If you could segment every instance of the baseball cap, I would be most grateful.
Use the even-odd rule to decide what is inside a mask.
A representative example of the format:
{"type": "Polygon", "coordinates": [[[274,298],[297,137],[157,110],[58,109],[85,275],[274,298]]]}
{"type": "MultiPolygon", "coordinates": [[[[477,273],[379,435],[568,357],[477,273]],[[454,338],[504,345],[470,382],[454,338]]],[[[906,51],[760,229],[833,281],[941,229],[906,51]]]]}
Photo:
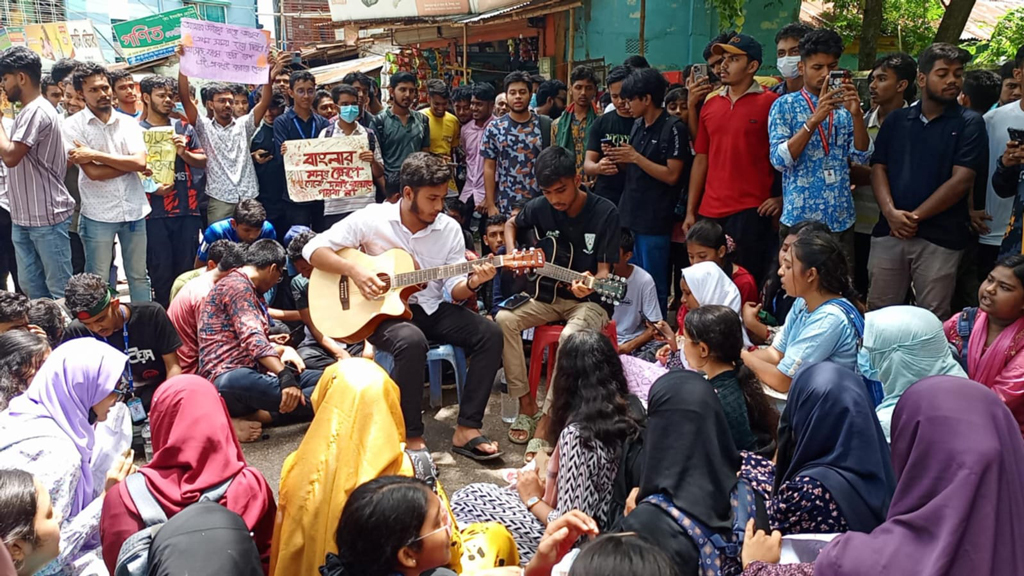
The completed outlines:
{"type": "Polygon", "coordinates": [[[761,44],[751,36],[743,34],[736,34],[726,43],[715,44],[712,48],[712,53],[718,55],[725,53],[740,54],[744,54],[760,63],[763,63],[763,53],[761,44]]]}

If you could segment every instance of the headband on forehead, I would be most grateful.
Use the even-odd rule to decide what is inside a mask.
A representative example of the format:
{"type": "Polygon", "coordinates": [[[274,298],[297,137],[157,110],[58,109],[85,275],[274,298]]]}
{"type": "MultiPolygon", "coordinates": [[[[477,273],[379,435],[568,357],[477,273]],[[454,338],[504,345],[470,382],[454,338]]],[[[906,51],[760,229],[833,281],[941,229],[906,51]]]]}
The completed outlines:
{"type": "Polygon", "coordinates": [[[83,321],[88,320],[100,314],[109,305],[111,301],[117,294],[113,289],[108,288],[108,290],[100,300],[91,309],[79,311],[76,315],[78,319],[83,321]]]}

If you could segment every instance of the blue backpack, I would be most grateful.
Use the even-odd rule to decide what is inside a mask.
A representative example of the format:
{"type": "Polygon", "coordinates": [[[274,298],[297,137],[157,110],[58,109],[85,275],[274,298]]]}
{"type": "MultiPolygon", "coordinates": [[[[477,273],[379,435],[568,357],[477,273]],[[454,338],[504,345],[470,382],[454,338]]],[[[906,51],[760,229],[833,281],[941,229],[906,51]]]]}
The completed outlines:
{"type": "Polygon", "coordinates": [[[963,369],[966,374],[968,370],[968,364],[969,340],[977,315],[978,307],[966,307],[957,317],[957,322],[956,329],[960,342],[959,348],[953,347],[954,356],[963,369]]]}
{"type": "Polygon", "coordinates": [[[700,576],[738,576],[743,572],[740,557],[748,520],[756,516],[755,490],[748,480],[740,478],[730,497],[733,513],[733,526],[732,535],[728,539],[719,534],[713,532],[700,522],[675,506],[670,499],[660,494],[647,497],[643,501],[659,507],[672,517],[696,544],[700,554],[700,576]]]}
{"type": "MultiPolygon", "coordinates": [[[[862,346],[865,326],[863,317],[857,309],[849,302],[843,299],[834,299],[824,303],[834,305],[842,311],[854,328],[857,335],[857,350],[862,346]]],[[[857,371],[863,380],[875,407],[881,404],[885,396],[883,387],[881,382],[867,378],[867,377],[857,371]]]]}

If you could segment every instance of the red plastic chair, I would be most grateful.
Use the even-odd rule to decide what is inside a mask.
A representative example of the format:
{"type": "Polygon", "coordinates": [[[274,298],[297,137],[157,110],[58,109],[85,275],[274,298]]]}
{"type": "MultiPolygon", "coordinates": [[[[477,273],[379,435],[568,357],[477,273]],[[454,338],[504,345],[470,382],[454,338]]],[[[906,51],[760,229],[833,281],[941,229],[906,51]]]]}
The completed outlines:
{"type": "MultiPolygon", "coordinates": [[[[537,392],[543,369],[543,353],[545,349],[549,349],[548,358],[548,369],[545,375],[550,386],[550,378],[554,370],[559,338],[565,325],[543,325],[535,328],[530,357],[529,372],[530,395],[536,400],[537,392]]],[[[616,323],[612,320],[608,322],[602,331],[609,339],[616,351],[618,352],[616,323]]]]}

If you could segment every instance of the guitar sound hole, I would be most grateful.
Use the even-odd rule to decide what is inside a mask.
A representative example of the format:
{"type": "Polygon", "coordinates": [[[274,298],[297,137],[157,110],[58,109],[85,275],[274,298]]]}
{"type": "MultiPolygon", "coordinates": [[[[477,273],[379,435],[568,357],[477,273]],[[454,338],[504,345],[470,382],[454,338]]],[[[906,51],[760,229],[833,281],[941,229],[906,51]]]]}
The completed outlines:
{"type": "Polygon", "coordinates": [[[377,277],[384,285],[382,292],[382,294],[390,291],[392,286],[391,283],[391,278],[388,274],[382,273],[378,273],[377,277]]]}

